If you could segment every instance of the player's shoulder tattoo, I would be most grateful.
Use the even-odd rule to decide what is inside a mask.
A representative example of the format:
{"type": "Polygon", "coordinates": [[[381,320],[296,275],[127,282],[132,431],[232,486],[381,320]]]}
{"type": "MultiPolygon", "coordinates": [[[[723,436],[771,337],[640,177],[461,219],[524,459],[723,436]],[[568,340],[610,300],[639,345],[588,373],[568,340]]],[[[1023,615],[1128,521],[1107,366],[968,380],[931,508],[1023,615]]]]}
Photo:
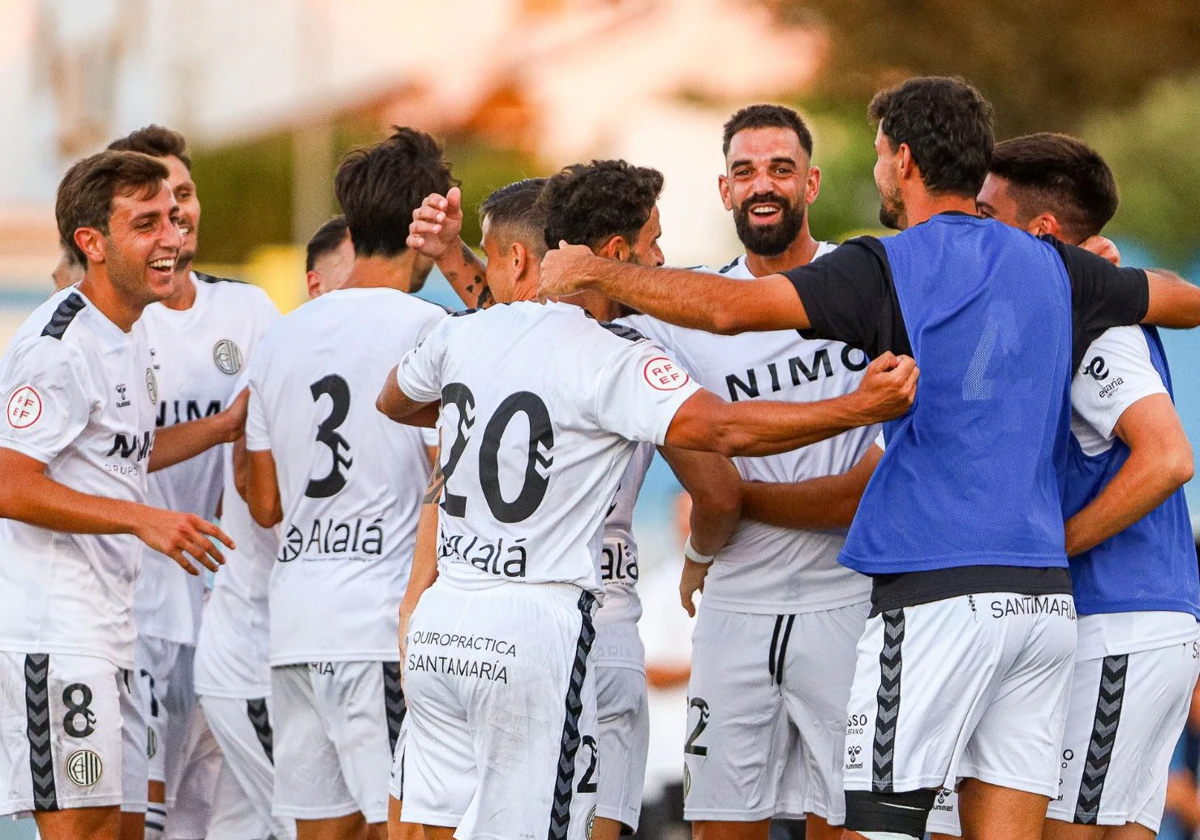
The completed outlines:
{"type": "Polygon", "coordinates": [[[618,336],[633,342],[648,340],[646,336],[636,329],[630,326],[613,322],[598,322],[601,327],[618,336]]]}
{"type": "Polygon", "coordinates": [[[42,331],[41,335],[61,340],[67,329],[81,310],[87,306],[86,300],[78,293],[72,292],[56,308],[51,318],[42,331]]]}

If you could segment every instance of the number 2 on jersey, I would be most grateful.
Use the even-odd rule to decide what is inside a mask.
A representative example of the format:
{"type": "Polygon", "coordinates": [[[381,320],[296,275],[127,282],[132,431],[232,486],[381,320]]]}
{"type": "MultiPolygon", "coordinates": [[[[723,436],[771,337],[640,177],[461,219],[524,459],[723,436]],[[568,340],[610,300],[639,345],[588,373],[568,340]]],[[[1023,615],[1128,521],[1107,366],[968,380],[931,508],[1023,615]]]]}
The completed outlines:
{"type": "Polygon", "coordinates": [[[332,457],[332,464],[329,474],[318,480],[309,480],[304,494],[311,498],[328,498],[339,492],[347,484],[342,469],[351,467],[354,459],[344,456],[338,449],[342,446],[349,453],[350,443],[336,430],[347,420],[350,404],[350,389],[345,379],[335,374],[330,374],[311,384],[310,389],[314,402],[324,394],[332,399],[332,408],[329,414],[318,427],[316,441],[329,447],[332,457]]]}
{"type": "MultiPolygon", "coordinates": [[[[548,410],[541,398],[531,392],[523,391],[509,396],[502,401],[486,425],[480,446],[478,475],[484,498],[497,521],[510,524],[527,520],[539,507],[548,489],[549,477],[540,473],[538,467],[549,468],[553,463],[554,434],[548,410]],[[517,414],[525,414],[529,424],[529,437],[524,478],[520,491],[511,502],[503,498],[499,481],[499,454],[503,434],[517,414]]],[[[444,466],[445,486],[442,508],[449,516],[462,517],[466,514],[467,497],[450,492],[451,479],[465,451],[475,420],[473,415],[475,404],[474,395],[464,383],[451,383],[442,388],[442,406],[453,405],[458,409],[457,431],[444,466]]]]}

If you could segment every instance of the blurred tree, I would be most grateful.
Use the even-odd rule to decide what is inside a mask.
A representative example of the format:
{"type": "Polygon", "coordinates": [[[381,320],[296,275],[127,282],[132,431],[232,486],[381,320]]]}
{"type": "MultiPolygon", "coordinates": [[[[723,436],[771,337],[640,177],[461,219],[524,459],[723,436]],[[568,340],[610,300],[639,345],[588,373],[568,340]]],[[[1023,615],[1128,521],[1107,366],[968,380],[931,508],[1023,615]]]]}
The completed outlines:
{"type": "Polygon", "coordinates": [[[1200,75],[1186,80],[1168,80],[1157,83],[1136,106],[1122,112],[1097,114],[1086,121],[1079,135],[1098,149],[1113,169],[1121,194],[1120,208],[1109,228],[1114,234],[1130,236],[1146,244],[1172,268],[1181,269],[1200,254],[1200,149],[1195,141],[1200,135],[1200,75]]]}
{"type": "Polygon", "coordinates": [[[1032,131],[1077,129],[1086,114],[1099,108],[1120,108],[1136,102],[1157,79],[1200,71],[1200,2],[1193,0],[1067,0],[1014,3],[1010,0],[892,0],[763,0],[788,21],[823,23],[831,34],[832,51],[820,85],[824,93],[835,98],[868,99],[875,90],[914,74],[958,74],[975,83],[997,108],[999,137],[1007,137],[1032,131]]]}

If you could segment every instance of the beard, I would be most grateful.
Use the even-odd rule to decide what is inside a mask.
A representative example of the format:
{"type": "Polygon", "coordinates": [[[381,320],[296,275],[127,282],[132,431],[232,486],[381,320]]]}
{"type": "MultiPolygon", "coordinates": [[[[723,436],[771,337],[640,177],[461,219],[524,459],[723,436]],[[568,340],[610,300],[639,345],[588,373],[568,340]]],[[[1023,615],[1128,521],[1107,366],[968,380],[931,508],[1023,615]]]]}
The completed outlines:
{"type": "Polygon", "coordinates": [[[781,195],[771,193],[748,197],[733,213],[737,235],[749,253],[766,257],[779,256],[796,240],[805,222],[806,206],[795,207],[781,195]],[[780,221],[770,225],[757,225],[752,222],[750,209],[754,205],[768,202],[778,204],[781,209],[780,221]]]}
{"type": "Polygon", "coordinates": [[[881,193],[881,203],[879,213],[879,222],[888,229],[903,230],[902,220],[904,216],[904,210],[903,203],[898,191],[888,194],[881,193]]]}

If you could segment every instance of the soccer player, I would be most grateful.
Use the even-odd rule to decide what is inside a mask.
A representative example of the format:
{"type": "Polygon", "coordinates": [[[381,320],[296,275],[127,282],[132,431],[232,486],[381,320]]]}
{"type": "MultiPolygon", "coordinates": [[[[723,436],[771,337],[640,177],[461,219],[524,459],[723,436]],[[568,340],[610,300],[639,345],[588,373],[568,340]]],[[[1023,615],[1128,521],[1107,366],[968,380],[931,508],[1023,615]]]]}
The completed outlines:
{"type": "MultiPolygon", "coordinates": [[[[405,820],[424,824],[427,837],[525,836],[582,837],[591,829],[598,769],[587,739],[596,737],[596,698],[589,654],[595,641],[593,603],[604,588],[597,560],[602,550],[603,523],[638,441],[702,450],[765,453],[801,446],[903,409],[905,389],[894,381],[916,376],[907,362],[881,358],[857,393],[809,406],[767,403],[732,405],[703,390],[657,345],[624,326],[604,326],[580,309],[609,304],[601,295],[585,295],[566,302],[534,303],[524,274],[516,282],[489,276],[489,290],[505,304],[444,321],[389,377],[378,404],[393,419],[432,423],[428,407],[440,402],[444,456],[437,581],[424,592],[410,621],[405,666],[410,709],[403,762],[405,820]],[[876,405],[879,390],[896,391],[876,405]]],[[[586,202],[592,215],[610,218],[638,206],[638,195],[657,196],[662,175],[619,162],[599,162],[592,171],[624,172],[625,190],[608,190],[609,203],[586,202]]],[[[650,200],[615,247],[614,257],[632,251],[660,264],[658,208],[650,200]]]]}
{"type": "Polygon", "coordinates": [[[195,422],[155,432],[159,384],[141,316],[146,307],[169,296],[181,243],[178,210],[163,162],[132,152],[103,152],[72,165],[57,189],[56,217],[62,242],[87,269],[83,280],[40,305],[19,330],[0,363],[0,395],[7,409],[0,431],[0,588],[0,668],[0,717],[13,724],[0,731],[0,809],[7,813],[32,811],[44,838],[111,838],[144,822],[146,788],[145,733],[124,729],[123,716],[135,716],[133,596],[143,543],[195,575],[199,565],[215,571],[223,558],[213,539],[234,547],[225,533],[193,514],[146,506],[146,475],[241,435],[245,415],[236,408],[195,422]],[[133,812],[133,821],[120,817],[122,804],[133,812]]]}
{"type": "MultiPolygon", "coordinates": [[[[1200,667],[1200,588],[1192,532],[1182,486],[1193,474],[1192,450],[1172,402],[1170,369],[1154,327],[1111,328],[1093,341],[1072,378],[1072,433],[1066,487],[1066,542],[1078,616],[1079,639],[1061,754],[1061,782],[1058,796],[1050,801],[1043,837],[1052,840],[1098,840],[1101,836],[1150,839],[1157,833],[1163,813],[1171,755],[1185,722],[1200,667]]],[[[1095,239],[1118,208],[1117,188],[1110,169],[1096,152],[1072,137],[1042,132],[997,144],[978,202],[982,214],[1037,235],[1049,235],[1074,245],[1095,239]]],[[[930,815],[929,829],[944,834],[959,835],[954,796],[947,795],[930,815]]]]}
{"type": "MultiPolygon", "coordinates": [[[[688,781],[684,810],[698,840],[766,840],[771,819],[805,818],[809,840],[840,840],[844,811],[840,759],[856,648],[869,610],[870,580],[836,561],[845,536],[831,530],[800,530],[745,520],[709,566],[693,550],[685,562],[681,593],[690,612],[695,590],[705,587],[694,636],[689,697],[689,726],[684,750],[688,781]]],[[[811,262],[837,247],[811,237],[807,211],[819,193],[820,170],[811,165],[812,135],[798,113],[784,106],[760,104],[737,111],[725,125],[723,144],[727,170],[719,179],[720,192],[747,252],[719,270],[724,277],[750,280],[811,262]]],[[[644,315],[623,320],[666,348],[706,387],[733,402],[764,398],[810,403],[851,392],[868,364],[862,351],[836,341],[803,339],[793,330],[726,336],[677,327],[644,315]]],[[[871,446],[879,427],[862,427],[806,448],[764,458],[739,458],[736,467],[748,481],[793,483],[872,467],[881,453],[871,446]]],[[[700,520],[708,518],[704,497],[695,497],[700,520]]]]}
{"type": "MultiPolygon", "coordinates": [[[[550,179],[528,179],[495,191],[481,206],[486,267],[475,266],[473,254],[461,244],[461,195],[430,196],[415,213],[408,240],[436,261],[466,302],[491,304],[488,281],[534,293],[539,265],[550,240],[583,243],[605,257],[658,265],[664,260],[656,242],[661,232],[657,227],[637,236],[657,201],[662,184],[661,175],[616,161],[598,161],[566,168],[550,179]]],[[[639,573],[637,544],[632,531],[633,510],[655,447],[642,443],[631,458],[606,517],[600,563],[605,596],[595,616],[596,637],[591,658],[597,677],[598,724],[596,737],[586,747],[605,756],[595,775],[597,803],[593,839],[606,840],[638,830],[649,738],[644,649],[637,629],[642,607],[636,589],[639,573]]],[[[695,523],[694,541],[713,550],[728,540],[736,523],[738,475],[727,460],[718,455],[663,448],[663,455],[679,478],[707,504],[704,517],[695,523]]],[[[599,320],[610,320],[620,312],[610,300],[591,294],[584,307],[599,320]]],[[[411,585],[406,601],[415,607],[417,593],[411,585]]]]}
{"type": "MultiPolygon", "coordinates": [[[[191,267],[197,250],[201,208],[184,137],[169,129],[151,124],[111,143],[109,149],[143,152],[162,160],[170,173],[169,181],[178,204],[183,242],[174,270],[172,295],[145,311],[145,323],[160,392],[156,425],[161,428],[218,413],[240,393],[233,389],[247,354],[278,313],[268,296],[257,287],[195,272],[191,267]]],[[[135,596],[138,664],[149,698],[151,804],[146,821],[151,837],[169,822],[172,840],[199,840],[205,836],[209,803],[198,791],[211,787],[212,779],[181,784],[186,765],[193,762],[183,745],[195,703],[193,665],[204,587],[203,578],[183,576],[166,557],[149,553],[144,561],[135,596]]],[[[155,505],[191,512],[208,519],[216,515],[222,488],[222,451],[212,448],[201,456],[155,474],[150,480],[149,499],[155,505]]],[[[189,769],[210,777],[217,767],[189,769]]]]}
{"type": "Polygon", "coordinates": [[[845,341],[868,352],[915,352],[924,375],[913,412],[884,428],[889,445],[865,493],[840,560],[873,579],[872,614],[860,643],[847,717],[845,772],[847,828],[865,833],[922,836],[937,789],[959,781],[964,828],[972,836],[1002,827],[1012,837],[1039,836],[1048,800],[1058,794],[1059,751],[1076,636],[1059,491],[1068,443],[1070,377],[1090,342],[1110,327],[1143,322],[1182,327],[1200,324],[1200,291],[1168,272],[1118,268],[1078,248],[1029,235],[975,215],[975,198],[986,175],[992,148],[991,108],[978,92],[959,79],[915,78],[875,96],[869,112],[877,122],[875,178],[882,197],[881,220],[902,230],[894,238],[857,238],[808,265],[752,281],[610,263],[571,247],[549,252],[543,265],[542,294],[568,294],[592,287],[665,321],[720,332],[798,328],[812,336],[845,341]]]}
{"type": "Polygon", "coordinates": [[[314,298],[329,291],[342,288],[353,267],[354,251],[344,216],[335,216],[320,227],[313,235],[306,247],[306,278],[309,297],[314,298]]]}
{"type": "Polygon", "coordinates": [[[71,249],[67,247],[62,247],[59,261],[52,272],[52,278],[55,293],[82,281],[84,274],[84,267],[78,260],[71,249]]]}
{"type": "Polygon", "coordinates": [[[249,480],[247,500],[253,519],[264,528],[282,522],[280,543],[269,586],[270,642],[275,767],[274,814],[296,819],[299,840],[385,836],[389,771],[405,708],[400,682],[397,615],[411,564],[422,496],[430,478],[433,437],[389,422],[374,408],[375,396],[395,358],[412,349],[447,312],[416,297],[433,263],[404,245],[411,213],[425,195],[449,190],[449,169],[434,138],[406,127],[374,147],[350,154],[340,166],[334,182],[355,249],[355,265],[344,287],[321,296],[280,320],[264,338],[251,365],[251,417],[248,422],[249,480]]]}

